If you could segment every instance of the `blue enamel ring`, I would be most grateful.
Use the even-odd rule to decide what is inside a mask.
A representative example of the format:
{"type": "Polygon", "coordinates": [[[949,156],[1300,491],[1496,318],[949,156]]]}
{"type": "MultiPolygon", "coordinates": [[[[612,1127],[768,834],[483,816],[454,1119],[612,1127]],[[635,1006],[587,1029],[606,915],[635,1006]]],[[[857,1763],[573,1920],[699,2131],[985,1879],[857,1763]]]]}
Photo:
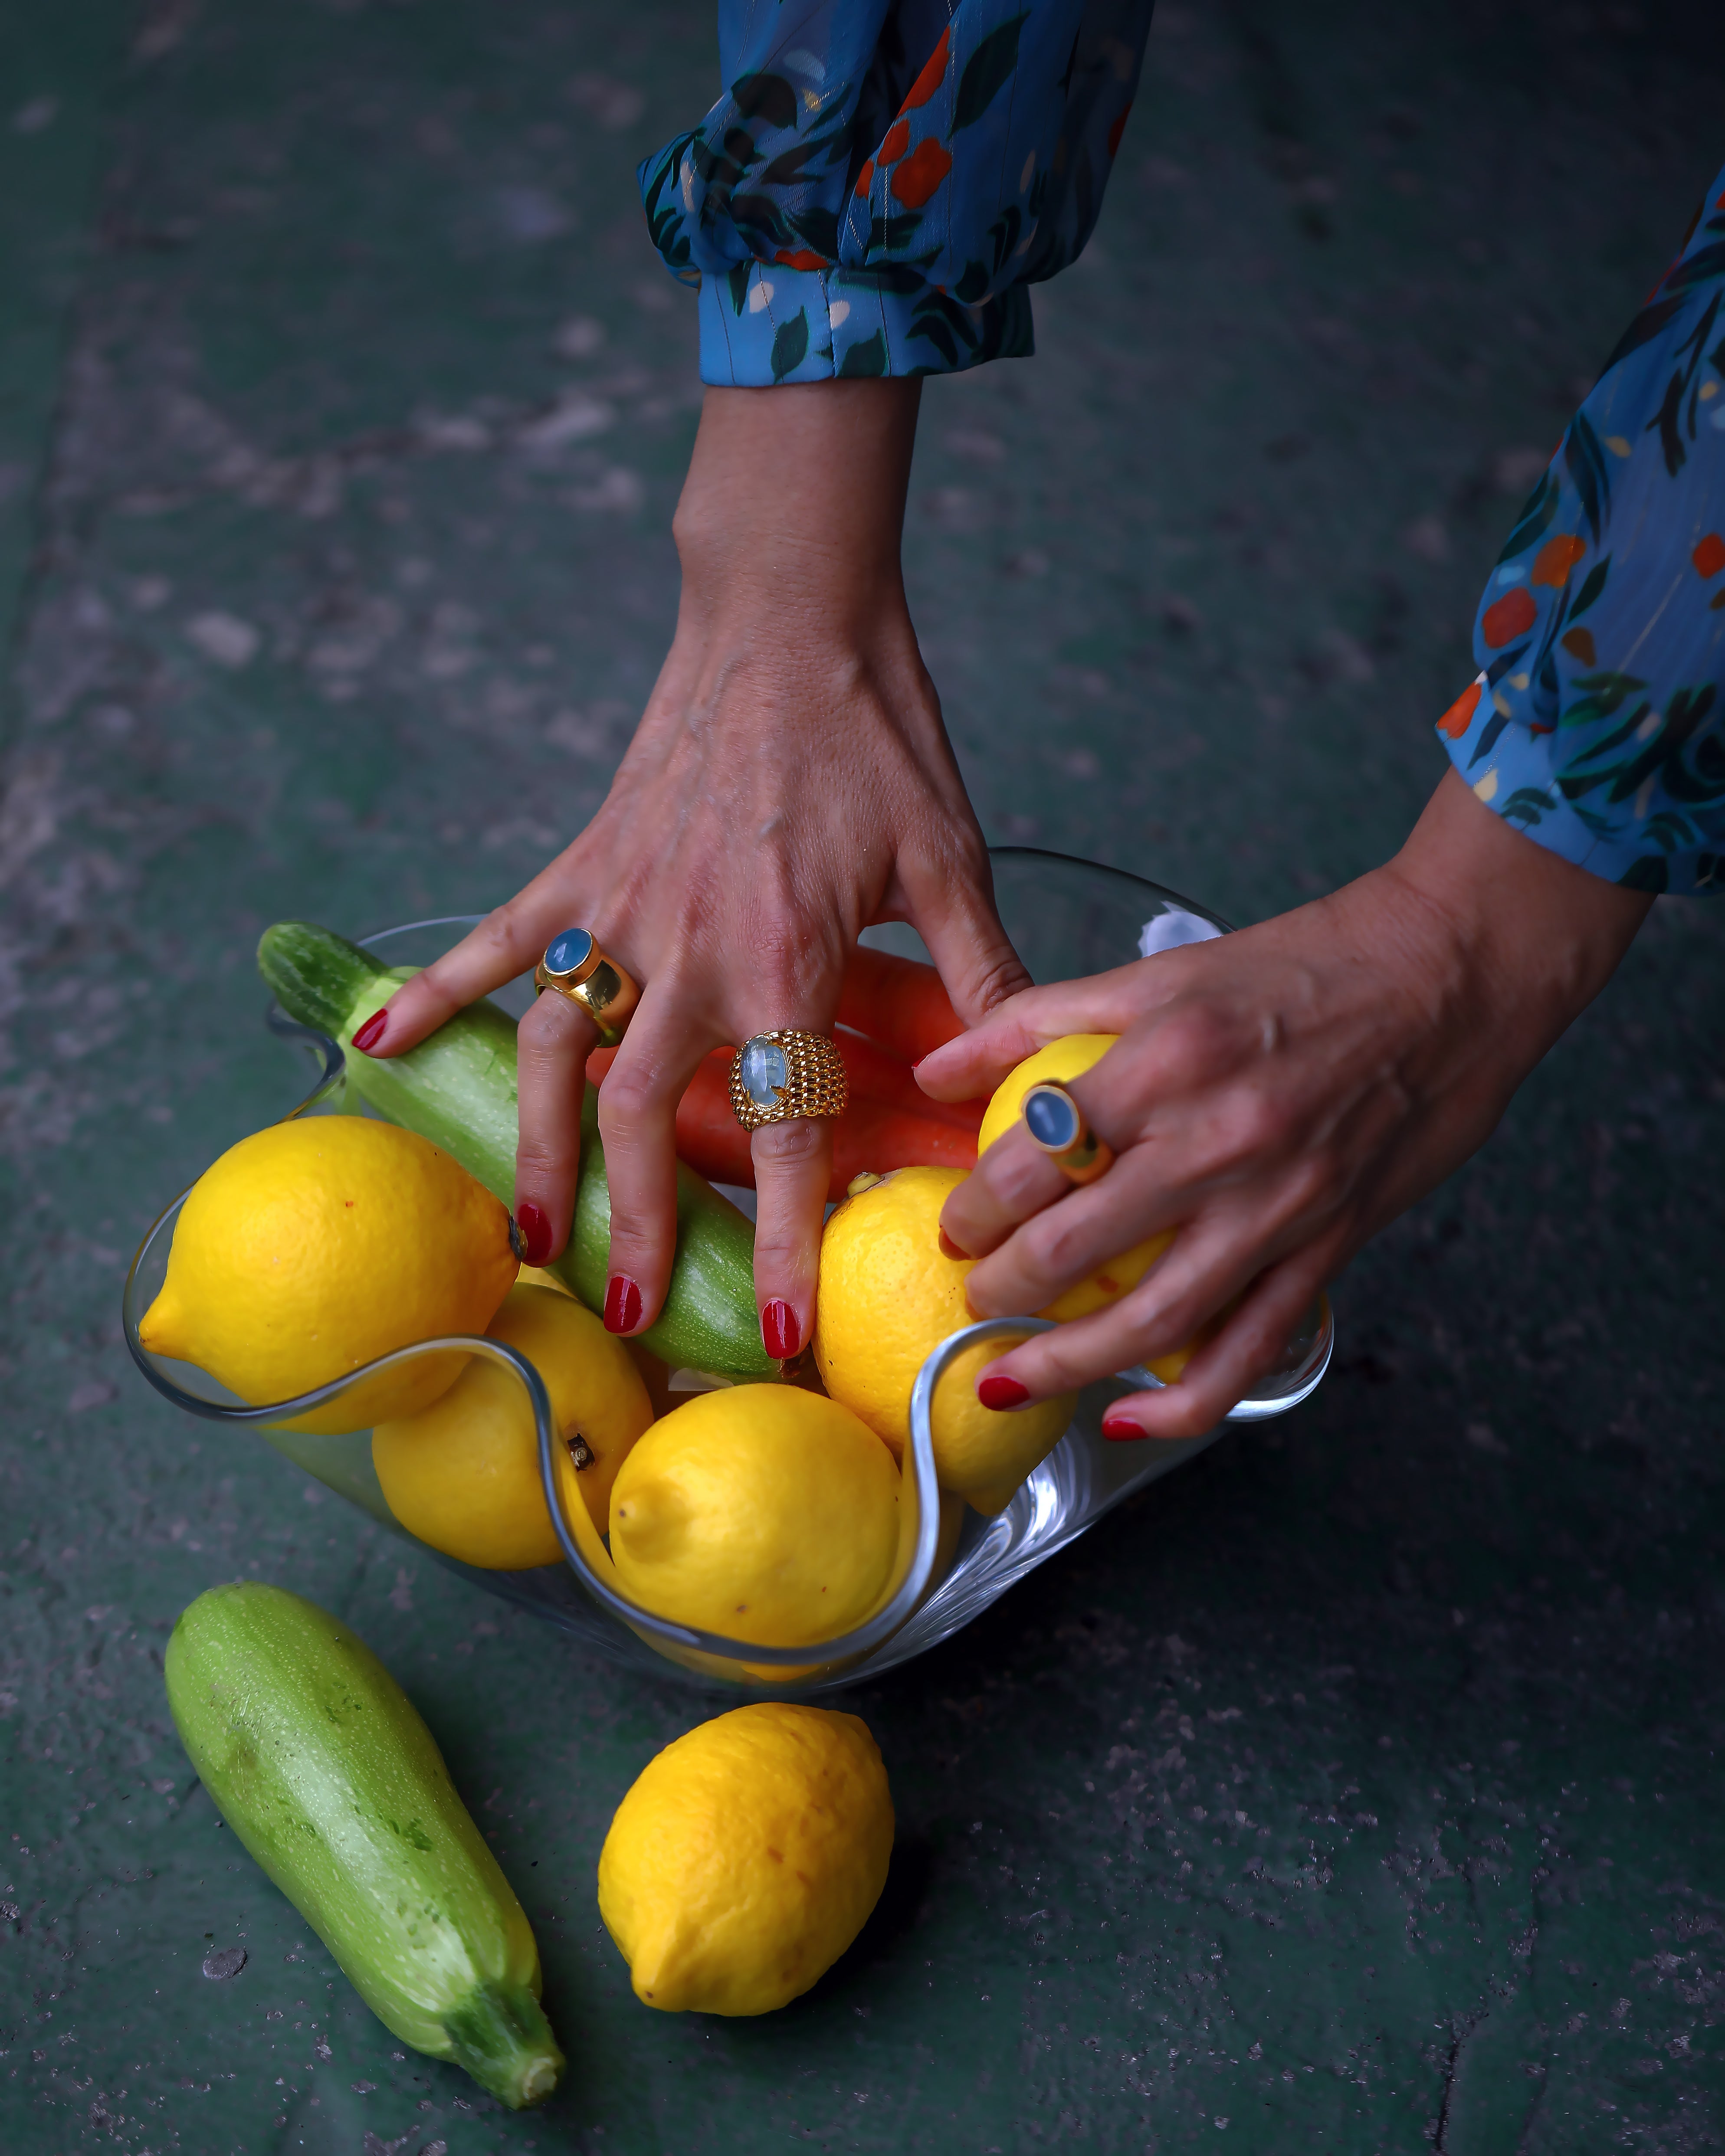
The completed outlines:
{"type": "Polygon", "coordinates": [[[1034,1085],[1025,1094],[1019,1113],[1031,1140],[1073,1184],[1084,1185],[1100,1178],[1112,1164],[1116,1156],[1106,1142],[1091,1131],[1078,1105],[1065,1086],[1053,1081],[1034,1085]]]}
{"type": "Polygon", "coordinates": [[[533,976],[537,993],[550,988],[579,1006],[598,1028],[603,1041],[610,1045],[619,1040],[640,998],[641,989],[629,973],[601,950],[590,932],[574,927],[562,932],[548,944],[533,976]]]}

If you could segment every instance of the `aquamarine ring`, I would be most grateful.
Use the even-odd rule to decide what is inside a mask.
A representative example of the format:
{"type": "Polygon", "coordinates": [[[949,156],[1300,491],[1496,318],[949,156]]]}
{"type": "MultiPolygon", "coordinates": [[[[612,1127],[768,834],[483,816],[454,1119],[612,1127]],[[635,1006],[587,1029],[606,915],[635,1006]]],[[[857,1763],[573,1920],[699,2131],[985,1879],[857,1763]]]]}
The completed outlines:
{"type": "Polygon", "coordinates": [[[844,1112],[849,1096],[845,1065],[834,1042],[826,1036],[788,1028],[755,1035],[739,1050],[730,1068],[730,1099],[737,1120],[745,1131],[799,1116],[837,1116],[844,1112]]]}
{"type": "Polygon", "coordinates": [[[606,1045],[616,1045],[640,999],[640,988],[629,974],[602,951],[589,931],[574,927],[562,932],[548,944],[533,976],[537,993],[550,988],[579,1006],[594,1023],[606,1045]]]}

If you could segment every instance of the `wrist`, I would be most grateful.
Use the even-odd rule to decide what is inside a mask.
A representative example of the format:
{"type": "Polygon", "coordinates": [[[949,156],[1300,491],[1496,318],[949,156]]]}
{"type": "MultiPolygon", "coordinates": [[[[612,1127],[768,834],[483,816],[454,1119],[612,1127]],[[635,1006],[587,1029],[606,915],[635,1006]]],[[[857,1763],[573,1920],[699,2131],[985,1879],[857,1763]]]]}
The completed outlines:
{"type": "Polygon", "coordinates": [[[1645,917],[1651,900],[1589,873],[1517,831],[1475,798],[1465,783],[1452,772],[1445,775],[1400,852],[1379,874],[1400,898],[1403,912],[1420,921],[1430,963],[1455,983],[1473,1023],[1491,1029],[1507,1055],[1522,1068],[1531,1068],[1607,983],[1645,917]]]}
{"type": "Polygon", "coordinates": [[[783,621],[805,613],[827,629],[861,623],[887,601],[904,606],[900,551],[921,384],[915,380],[882,379],[756,388],[710,388],[673,529],[684,576],[685,603],[698,612],[768,605],[783,621]]]}

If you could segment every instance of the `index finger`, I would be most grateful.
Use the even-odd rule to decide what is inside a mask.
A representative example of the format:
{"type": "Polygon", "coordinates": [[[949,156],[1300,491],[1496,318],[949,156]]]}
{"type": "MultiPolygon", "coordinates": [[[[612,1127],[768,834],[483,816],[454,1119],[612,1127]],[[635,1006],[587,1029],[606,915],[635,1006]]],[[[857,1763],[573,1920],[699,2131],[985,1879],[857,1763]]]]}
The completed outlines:
{"type": "Polygon", "coordinates": [[[565,885],[550,886],[547,870],[515,897],[496,909],[450,950],[402,986],[378,1014],[385,1020],[381,1032],[364,1044],[365,1053],[386,1058],[412,1047],[459,1010],[536,965],[549,941],[578,921],[583,901],[565,885]]]}

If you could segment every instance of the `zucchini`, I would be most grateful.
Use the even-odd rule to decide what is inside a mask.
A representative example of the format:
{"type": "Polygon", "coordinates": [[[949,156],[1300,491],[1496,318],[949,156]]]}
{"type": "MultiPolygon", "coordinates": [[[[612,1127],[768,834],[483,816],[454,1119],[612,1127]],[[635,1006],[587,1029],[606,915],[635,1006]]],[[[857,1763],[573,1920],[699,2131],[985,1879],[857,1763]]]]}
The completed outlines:
{"type": "Polygon", "coordinates": [[[295,1594],[259,1583],[234,1583],[206,1591],[181,1614],[165,1652],[168,1704],[189,1758],[222,1815],[250,1854],[322,1939],[366,2003],[396,2037],[429,2056],[452,2060],[511,2108],[539,2102],[554,2088],[565,2061],[539,2004],[541,1974],[536,1941],[521,1906],[460,1799],[427,1727],[383,1665],[346,1625],[295,1594]]]}
{"type": "MultiPolygon", "coordinates": [[[[401,1056],[375,1060],[352,1049],[352,1031],[384,1004],[408,974],[384,968],[370,953],[319,926],[288,921],[266,929],[259,946],[259,965],[266,982],[290,1015],[336,1040],[345,1051],[348,1075],[368,1105],[446,1151],[506,1205],[512,1205],[517,1134],[516,1023],[486,999],[469,1006],[401,1056]]],[[[744,1214],[680,1162],[677,1172],[677,1246],[665,1305],[640,1343],[670,1364],[757,1380],[780,1374],[762,1343],[753,1284],[753,1228],[744,1214]]],[[[549,1267],[589,1309],[602,1312],[608,1272],[610,1204],[594,1087],[583,1096],[578,1195],[570,1240],[564,1254],[549,1267]]]]}

